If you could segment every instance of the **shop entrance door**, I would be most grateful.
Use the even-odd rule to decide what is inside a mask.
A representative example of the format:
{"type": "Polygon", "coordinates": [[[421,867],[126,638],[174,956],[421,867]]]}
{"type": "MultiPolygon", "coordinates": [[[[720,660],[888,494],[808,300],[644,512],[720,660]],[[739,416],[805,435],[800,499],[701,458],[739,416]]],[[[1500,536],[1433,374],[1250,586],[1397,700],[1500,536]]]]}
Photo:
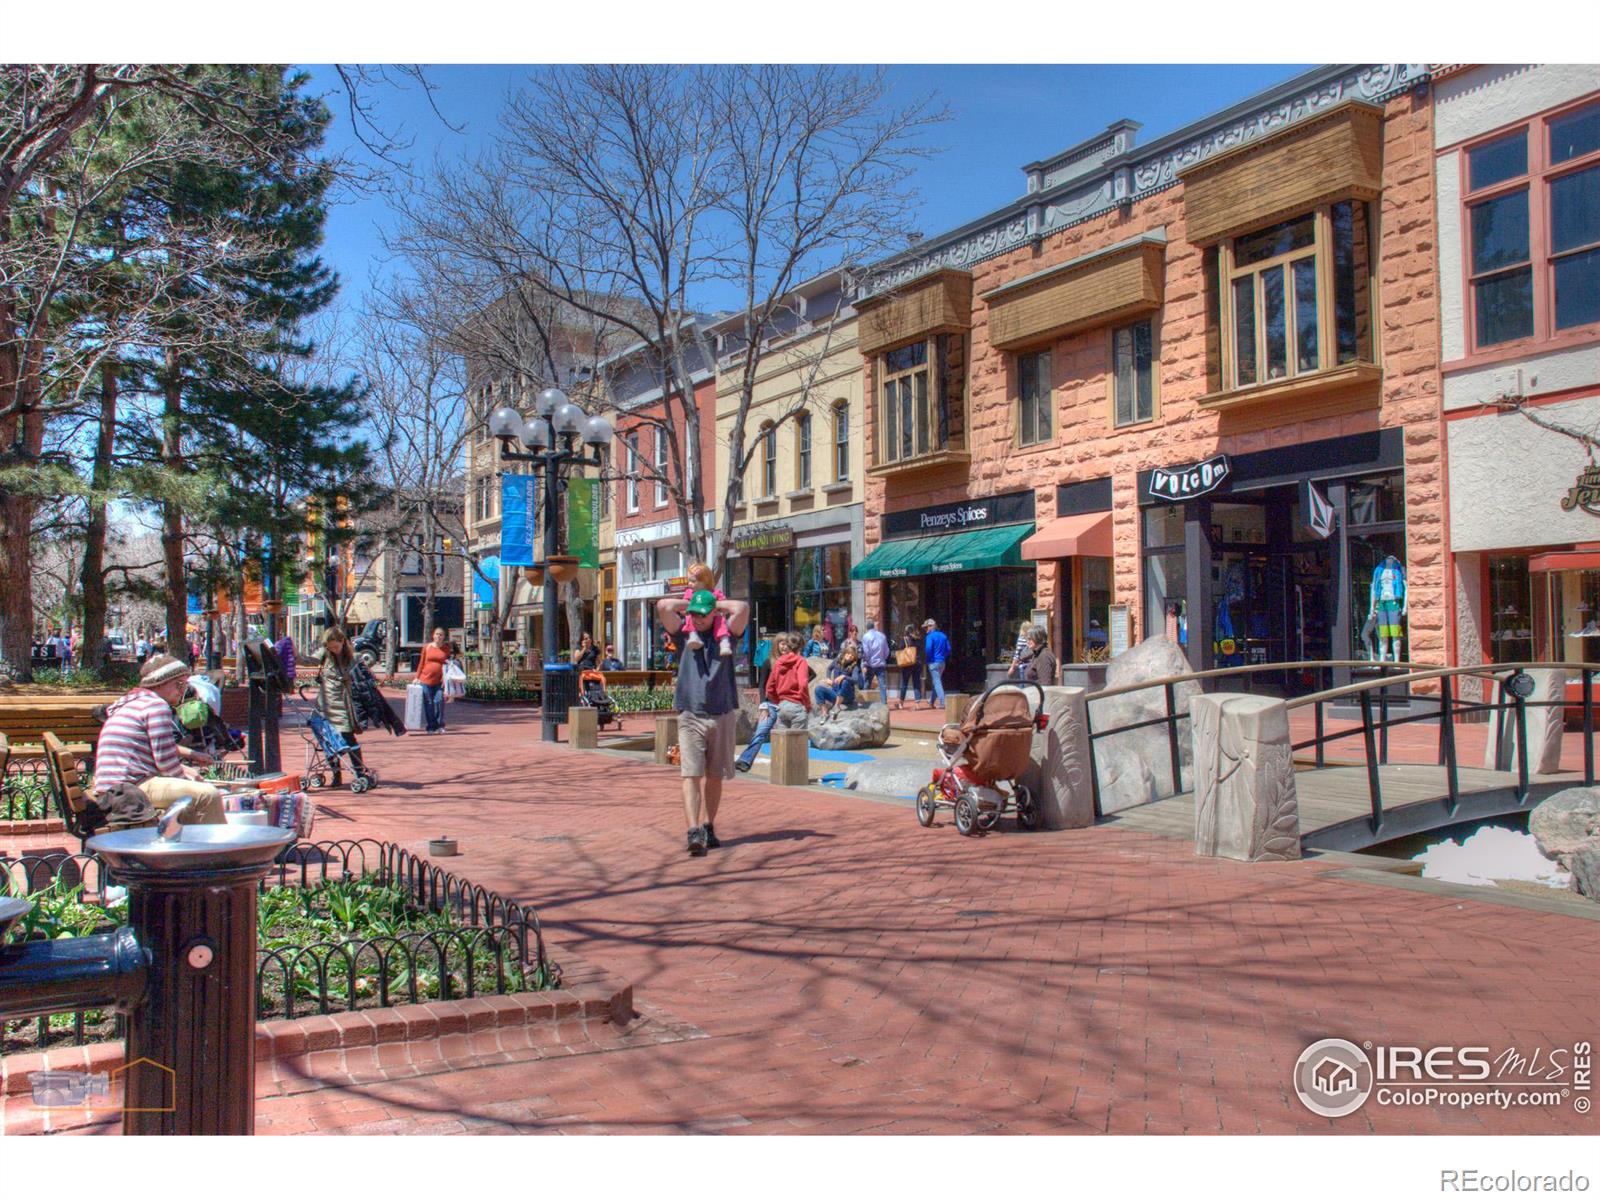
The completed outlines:
{"type": "Polygon", "coordinates": [[[1019,622],[1028,616],[1034,603],[1034,571],[1030,568],[997,568],[988,570],[927,577],[926,612],[936,620],[951,642],[951,659],[944,676],[946,690],[979,695],[986,687],[989,664],[1010,660],[1019,622]]]}

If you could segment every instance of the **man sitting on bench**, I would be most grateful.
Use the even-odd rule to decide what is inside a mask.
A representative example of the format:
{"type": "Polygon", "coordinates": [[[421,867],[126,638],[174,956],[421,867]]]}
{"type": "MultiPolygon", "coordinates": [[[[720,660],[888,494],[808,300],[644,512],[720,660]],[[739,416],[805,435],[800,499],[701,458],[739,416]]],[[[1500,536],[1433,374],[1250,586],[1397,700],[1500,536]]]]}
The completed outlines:
{"type": "Polygon", "coordinates": [[[190,668],[174,656],[157,654],[147,659],[140,670],[139,683],[110,707],[97,741],[94,775],[95,792],[104,792],[120,784],[135,785],[157,810],[164,810],[181,799],[191,799],[191,807],[179,816],[179,824],[223,824],[225,819],[219,788],[202,781],[183,760],[202,766],[211,763],[208,755],[177,745],[173,712],[183,700],[190,668]]]}

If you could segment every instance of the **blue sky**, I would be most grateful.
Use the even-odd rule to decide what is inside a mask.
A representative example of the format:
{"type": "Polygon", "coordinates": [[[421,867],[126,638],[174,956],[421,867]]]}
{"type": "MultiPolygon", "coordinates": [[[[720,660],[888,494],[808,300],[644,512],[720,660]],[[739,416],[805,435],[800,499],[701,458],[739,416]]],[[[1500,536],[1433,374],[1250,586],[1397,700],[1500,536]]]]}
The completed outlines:
{"type": "MultiPolygon", "coordinates": [[[[897,65],[887,70],[896,101],[904,103],[931,92],[952,110],[952,119],[932,134],[939,151],[920,166],[915,184],[922,197],[920,228],[930,236],[964,223],[1019,196],[1026,189],[1021,165],[1048,156],[1125,117],[1140,122],[1139,141],[1150,141],[1284,80],[1306,67],[1257,63],[1241,65],[897,65]]],[[[491,139],[501,105],[509,91],[538,81],[539,66],[450,65],[428,68],[441,114],[463,132],[453,133],[435,116],[419,89],[383,91],[379,96],[381,120],[402,126],[413,141],[410,155],[417,163],[468,156],[491,139]]],[[[343,280],[343,304],[357,307],[371,270],[381,269],[382,243],[379,230],[390,218],[380,198],[364,197],[335,207],[328,221],[324,256],[343,280]]],[[[336,114],[329,145],[342,150],[352,146],[352,131],[331,69],[312,66],[314,87],[327,93],[336,114]]]]}

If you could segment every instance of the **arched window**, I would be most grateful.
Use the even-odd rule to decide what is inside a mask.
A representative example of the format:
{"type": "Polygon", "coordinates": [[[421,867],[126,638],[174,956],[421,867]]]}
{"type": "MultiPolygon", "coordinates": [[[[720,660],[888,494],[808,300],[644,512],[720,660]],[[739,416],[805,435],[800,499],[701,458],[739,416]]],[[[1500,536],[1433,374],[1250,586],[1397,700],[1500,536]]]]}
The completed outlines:
{"type": "Polygon", "coordinates": [[[849,422],[849,400],[839,400],[833,407],[833,419],[834,477],[836,481],[848,480],[850,471],[849,422]]]}

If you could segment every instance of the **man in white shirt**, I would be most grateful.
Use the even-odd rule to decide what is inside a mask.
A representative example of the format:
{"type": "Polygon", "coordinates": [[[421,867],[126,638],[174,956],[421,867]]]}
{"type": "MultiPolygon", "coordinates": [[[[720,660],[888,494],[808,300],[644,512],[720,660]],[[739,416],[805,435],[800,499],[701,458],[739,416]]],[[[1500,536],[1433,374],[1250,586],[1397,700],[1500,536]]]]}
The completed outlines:
{"type": "Polygon", "coordinates": [[[868,619],[866,623],[866,631],[862,638],[862,657],[869,685],[878,688],[881,701],[886,703],[888,695],[888,666],[889,648],[887,636],[877,628],[874,620],[868,619]]]}

